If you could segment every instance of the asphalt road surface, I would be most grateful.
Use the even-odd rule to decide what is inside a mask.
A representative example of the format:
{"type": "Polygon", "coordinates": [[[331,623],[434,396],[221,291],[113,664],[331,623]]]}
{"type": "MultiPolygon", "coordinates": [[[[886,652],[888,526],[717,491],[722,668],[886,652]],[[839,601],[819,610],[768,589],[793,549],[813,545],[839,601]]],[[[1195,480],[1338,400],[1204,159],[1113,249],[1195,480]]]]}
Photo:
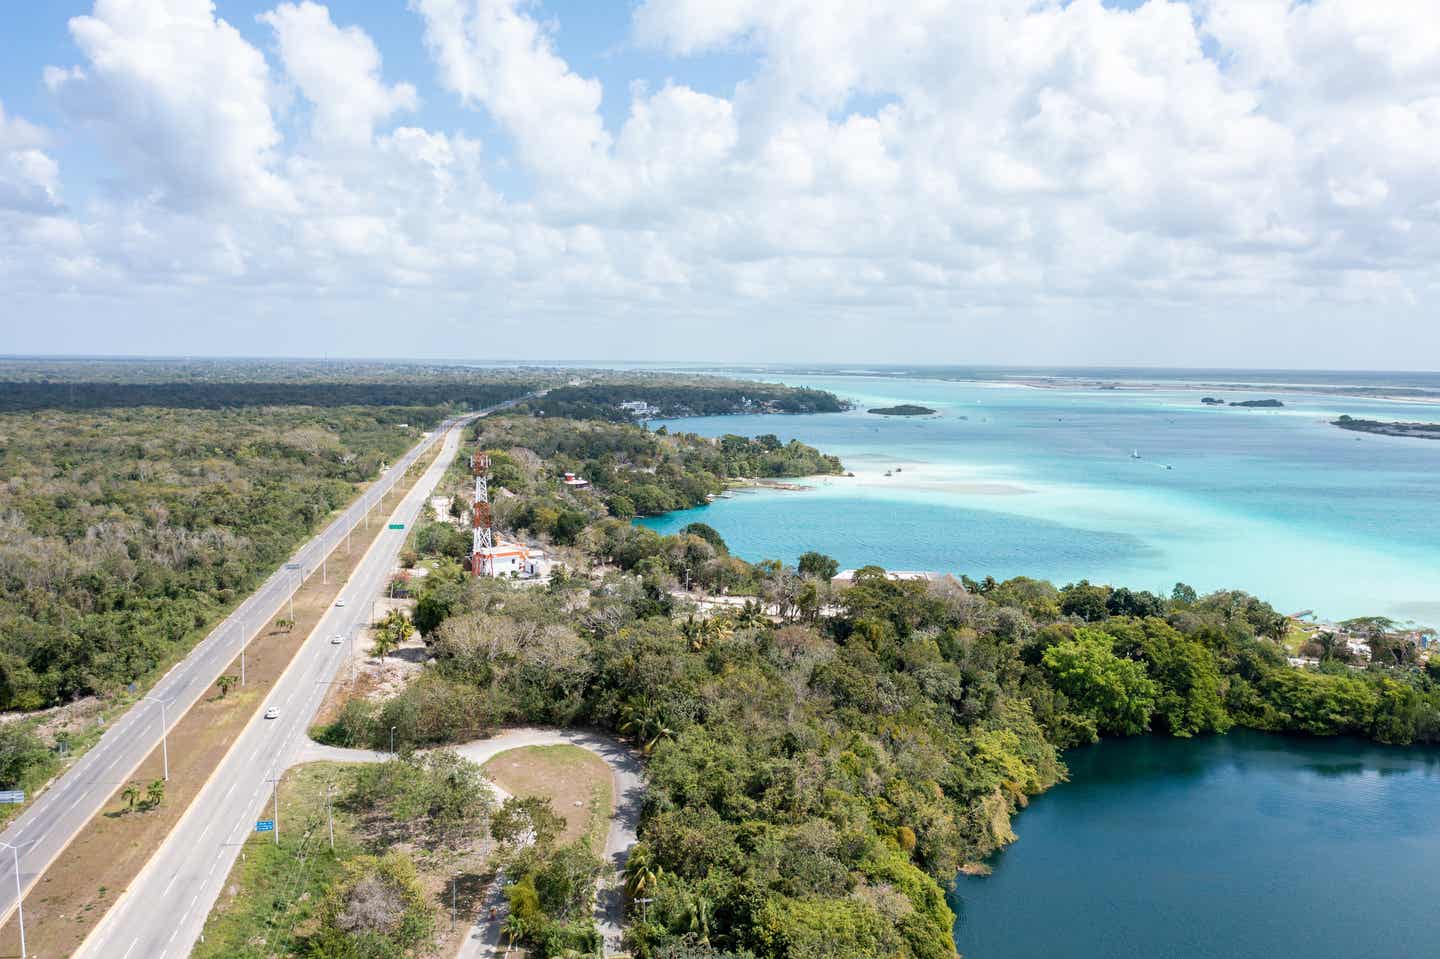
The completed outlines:
{"type": "MultiPolygon", "coordinates": [[[[56,780],[0,836],[2,842],[20,846],[20,883],[26,891],[160,742],[162,715],[172,727],[233,661],[242,646],[276,616],[302,580],[386,494],[414,462],[443,440],[444,450],[396,511],[395,521],[410,525],[453,457],[463,431],[449,428],[475,418],[475,414],[448,420],[394,464],[361,497],[304,546],[160,680],[145,699],[129,709],[79,761],[56,780]]],[[[238,827],[254,828],[249,801],[266,773],[304,731],[342,648],[328,643],[333,632],[353,634],[370,610],[369,602],[330,610],[263,705],[281,707],[280,719],[265,721],[256,716],[161,851],[181,852],[199,865],[199,878],[223,879],[239,846],[224,845],[218,858],[212,852],[223,842],[233,843],[238,827]],[[215,805],[222,799],[239,805],[215,805]],[[174,841],[183,832],[188,842],[174,841]]],[[[184,903],[200,891],[199,883],[172,882],[158,854],[103,922],[104,940],[92,936],[82,954],[111,958],[185,955],[205,915],[182,917],[184,903]],[[147,923],[134,924],[140,889],[157,875],[163,876],[161,898],[150,898],[144,909],[165,928],[157,947],[147,923]]],[[[404,542],[404,532],[385,530],[356,569],[346,594],[369,597],[377,593],[404,542]]],[[[15,886],[8,876],[0,886],[0,922],[15,910],[15,886]]],[[[370,522],[387,522],[377,514],[370,522]]]]}

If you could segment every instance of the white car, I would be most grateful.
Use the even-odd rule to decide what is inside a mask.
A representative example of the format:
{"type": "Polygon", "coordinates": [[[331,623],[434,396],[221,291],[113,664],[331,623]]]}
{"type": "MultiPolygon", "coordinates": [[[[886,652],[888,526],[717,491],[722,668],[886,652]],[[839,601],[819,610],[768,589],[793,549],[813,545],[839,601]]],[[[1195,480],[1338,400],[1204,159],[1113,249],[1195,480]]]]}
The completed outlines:
{"type": "Polygon", "coordinates": [[[264,716],[265,719],[274,719],[278,718],[279,710],[277,706],[271,706],[265,711],[264,716]]]}
{"type": "Polygon", "coordinates": [[[345,600],[343,598],[336,600],[335,607],[344,607],[346,604],[345,600]]]}
{"type": "Polygon", "coordinates": [[[344,641],[343,635],[337,634],[332,636],[330,643],[333,645],[341,645],[344,641]]]}

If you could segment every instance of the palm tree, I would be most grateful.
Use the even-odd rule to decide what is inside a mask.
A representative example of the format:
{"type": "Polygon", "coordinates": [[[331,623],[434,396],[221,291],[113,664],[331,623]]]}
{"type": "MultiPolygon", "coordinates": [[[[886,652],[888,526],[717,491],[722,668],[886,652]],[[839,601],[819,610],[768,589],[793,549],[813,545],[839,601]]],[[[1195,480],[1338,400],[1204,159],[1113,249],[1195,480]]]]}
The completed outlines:
{"type": "Polygon", "coordinates": [[[414,635],[415,627],[403,610],[395,609],[386,614],[376,625],[373,648],[383,659],[414,635]]]}
{"type": "Polygon", "coordinates": [[[642,843],[634,846],[629,854],[624,868],[625,888],[632,899],[640,898],[647,892],[652,891],[664,874],[663,868],[654,861],[648,848],[642,843]]]}
{"type": "Polygon", "coordinates": [[[122,791],[121,796],[126,801],[128,810],[133,810],[141,794],[139,789],[135,784],[131,783],[122,791]]]}
{"type": "Polygon", "coordinates": [[[712,907],[710,900],[701,894],[696,893],[687,896],[685,904],[685,915],[688,931],[695,936],[698,942],[703,945],[709,945],[708,935],[711,927],[712,907]]]}
{"type": "Polygon", "coordinates": [[[526,937],[529,931],[525,922],[518,914],[511,912],[506,917],[502,926],[502,931],[507,941],[507,953],[526,937]]]}
{"type": "Polygon", "coordinates": [[[166,785],[164,779],[156,779],[149,784],[146,791],[146,799],[147,805],[153,808],[158,806],[163,799],[166,785]]]}
{"type": "Polygon", "coordinates": [[[657,705],[647,697],[641,697],[625,704],[622,708],[622,721],[618,728],[621,733],[632,735],[641,745],[642,754],[649,756],[661,739],[673,738],[674,733],[665,720],[663,707],[657,705]]]}
{"type": "Polygon", "coordinates": [[[225,674],[217,678],[216,685],[220,693],[220,698],[225,698],[230,690],[237,684],[238,679],[235,675],[225,674]]]}
{"type": "Polygon", "coordinates": [[[736,626],[740,628],[755,628],[768,625],[768,621],[765,616],[762,604],[755,600],[747,599],[736,618],[736,626]]]}

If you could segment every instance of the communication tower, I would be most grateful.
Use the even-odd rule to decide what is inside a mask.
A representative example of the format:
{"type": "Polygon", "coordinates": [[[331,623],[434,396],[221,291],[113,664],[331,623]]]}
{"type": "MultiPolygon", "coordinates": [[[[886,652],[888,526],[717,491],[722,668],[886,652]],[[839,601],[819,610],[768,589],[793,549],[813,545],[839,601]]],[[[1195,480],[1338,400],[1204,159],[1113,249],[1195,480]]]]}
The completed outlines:
{"type": "Polygon", "coordinates": [[[488,494],[488,481],[490,470],[490,459],[487,454],[477,449],[471,458],[472,472],[474,476],[473,536],[471,567],[473,576],[492,575],[493,571],[489,568],[493,560],[495,541],[493,526],[493,513],[488,494]]]}

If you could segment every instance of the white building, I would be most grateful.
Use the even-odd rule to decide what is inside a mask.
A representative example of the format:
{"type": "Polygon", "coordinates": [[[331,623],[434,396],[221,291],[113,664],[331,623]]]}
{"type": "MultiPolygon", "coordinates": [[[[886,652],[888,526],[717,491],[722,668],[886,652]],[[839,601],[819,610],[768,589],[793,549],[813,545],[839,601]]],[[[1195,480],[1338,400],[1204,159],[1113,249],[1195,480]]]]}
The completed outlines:
{"type": "Polygon", "coordinates": [[[575,474],[571,472],[565,472],[561,482],[568,487],[577,489],[590,487],[589,481],[579,477],[575,474]]]}
{"type": "Polygon", "coordinates": [[[484,547],[472,554],[472,563],[476,565],[476,575],[487,574],[494,577],[526,577],[536,575],[536,562],[529,547],[523,544],[501,541],[494,546],[484,547]]]}

